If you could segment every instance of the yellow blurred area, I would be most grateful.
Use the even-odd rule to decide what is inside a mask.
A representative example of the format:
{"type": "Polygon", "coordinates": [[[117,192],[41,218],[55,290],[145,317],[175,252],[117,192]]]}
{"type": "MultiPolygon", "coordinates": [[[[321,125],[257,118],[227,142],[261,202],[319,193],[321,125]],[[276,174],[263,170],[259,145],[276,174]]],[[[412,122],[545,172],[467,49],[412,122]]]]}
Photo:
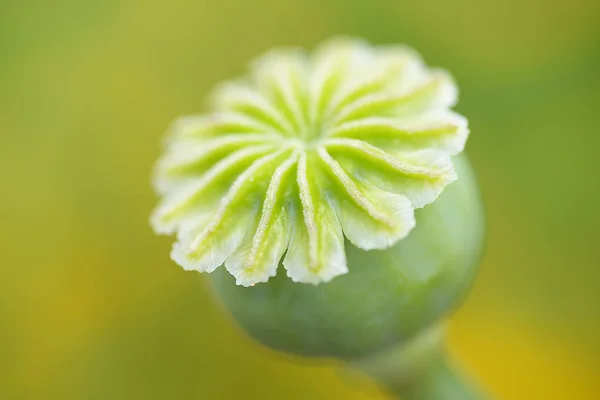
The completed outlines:
{"type": "Polygon", "coordinates": [[[178,398],[221,399],[382,399],[386,396],[371,383],[347,385],[332,362],[310,362],[278,356],[250,342],[211,299],[200,274],[186,273],[169,259],[170,239],[153,235],[147,218],[156,201],[148,183],[151,166],[159,154],[163,132],[174,117],[200,112],[212,84],[241,74],[251,57],[276,45],[311,46],[339,33],[361,36],[374,43],[406,43],[420,51],[428,63],[450,69],[462,88],[459,111],[469,117],[472,131],[468,151],[477,172],[488,214],[488,246],[474,291],[453,320],[450,338],[453,351],[466,367],[498,399],[600,399],[600,260],[598,245],[600,188],[598,108],[600,101],[600,3],[596,0],[420,1],[357,0],[257,1],[134,0],[91,2],[68,0],[5,0],[0,3],[0,246],[0,399],[155,399],[178,398]]]}

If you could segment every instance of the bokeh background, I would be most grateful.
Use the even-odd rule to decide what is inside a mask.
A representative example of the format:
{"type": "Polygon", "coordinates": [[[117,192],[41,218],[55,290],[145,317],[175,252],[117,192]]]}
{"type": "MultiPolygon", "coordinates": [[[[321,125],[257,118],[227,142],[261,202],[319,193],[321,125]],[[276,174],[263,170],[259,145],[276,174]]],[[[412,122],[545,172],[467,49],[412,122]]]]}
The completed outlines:
{"type": "Polygon", "coordinates": [[[324,39],[340,33],[361,36],[375,43],[407,43],[420,51],[428,63],[450,69],[461,86],[459,111],[470,117],[472,133],[467,149],[478,174],[488,213],[488,246],[474,291],[451,322],[450,346],[469,371],[500,399],[600,399],[600,3],[596,0],[413,1],[273,0],[103,0],[0,0],[0,399],[386,399],[370,381],[348,384],[332,362],[311,362],[278,356],[248,341],[212,301],[200,274],[185,272],[169,260],[170,239],[153,235],[146,220],[156,200],[149,186],[149,170],[160,152],[161,137],[173,117],[202,111],[206,94],[215,82],[241,74],[251,57],[276,45],[312,46],[324,39]]]}

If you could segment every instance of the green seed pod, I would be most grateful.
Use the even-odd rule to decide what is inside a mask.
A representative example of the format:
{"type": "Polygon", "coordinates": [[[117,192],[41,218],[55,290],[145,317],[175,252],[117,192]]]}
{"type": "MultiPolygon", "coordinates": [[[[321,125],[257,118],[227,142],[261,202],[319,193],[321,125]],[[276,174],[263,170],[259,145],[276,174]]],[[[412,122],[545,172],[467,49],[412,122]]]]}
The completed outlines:
{"type": "Polygon", "coordinates": [[[301,355],[338,357],[345,360],[364,359],[386,348],[404,343],[446,315],[465,295],[473,276],[481,252],[482,212],[472,171],[462,153],[469,133],[466,119],[450,110],[457,101],[457,87],[447,72],[428,68],[413,50],[396,46],[372,47],[358,40],[338,39],[321,46],[311,55],[299,50],[272,51],[255,62],[247,78],[216,87],[208,113],[181,119],[173,125],[165,156],[157,164],[154,182],[162,201],[150,220],[157,233],[178,234],[171,257],[185,269],[211,273],[214,290],[237,321],[252,337],[272,348],[301,355]]]}

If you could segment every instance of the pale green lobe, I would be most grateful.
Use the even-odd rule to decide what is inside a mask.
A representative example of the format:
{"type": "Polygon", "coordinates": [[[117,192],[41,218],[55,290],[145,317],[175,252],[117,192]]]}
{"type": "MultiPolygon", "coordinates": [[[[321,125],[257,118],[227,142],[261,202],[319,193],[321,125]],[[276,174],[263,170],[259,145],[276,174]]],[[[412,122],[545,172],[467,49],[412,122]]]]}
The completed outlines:
{"type": "Polygon", "coordinates": [[[215,107],[219,109],[230,110],[246,114],[252,117],[274,131],[286,135],[292,135],[294,130],[293,126],[283,113],[266,99],[261,93],[243,84],[227,83],[216,89],[213,98],[215,107]]]}
{"type": "Polygon", "coordinates": [[[326,165],[326,170],[332,175],[334,192],[336,199],[336,206],[344,234],[355,245],[366,250],[386,248],[406,236],[414,226],[414,212],[409,200],[404,196],[382,191],[374,187],[367,187],[350,178],[337,162],[323,149],[319,149],[319,156],[326,165]]]}
{"type": "Polygon", "coordinates": [[[378,92],[361,97],[349,104],[338,113],[334,120],[337,123],[347,122],[374,115],[414,115],[425,111],[448,107],[450,104],[454,103],[456,97],[454,92],[448,87],[452,87],[451,81],[443,74],[438,77],[432,78],[421,86],[412,87],[405,92],[396,93],[382,92],[378,92]]]}
{"type": "Polygon", "coordinates": [[[168,195],[153,215],[152,223],[156,231],[170,233],[177,229],[191,213],[196,213],[204,208],[211,207],[214,199],[214,192],[223,187],[223,183],[232,180],[240,170],[258,157],[267,153],[272,148],[271,144],[257,147],[249,147],[229,155],[217,163],[205,174],[199,179],[168,195]]]}
{"type": "Polygon", "coordinates": [[[370,142],[378,143],[386,141],[396,144],[405,150],[414,149],[430,149],[448,153],[450,155],[454,155],[462,151],[467,140],[468,132],[466,120],[457,114],[445,111],[437,111],[415,117],[402,117],[398,118],[382,117],[369,117],[358,120],[340,124],[330,132],[330,137],[339,137],[354,138],[370,142]]]}
{"type": "Polygon", "coordinates": [[[189,179],[193,179],[210,168],[221,159],[239,150],[260,147],[259,145],[272,146],[271,142],[278,138],[272,134],[231,134],[206,141],[201,147],[186,141],[175,146],[158,162],[155,174],[156,186],[164,195],[176,190],[177,186],[189,179]]]}
{"type": "Polygon", "coordinates": [[[315,51],[313,72],[309,84],[309,98],[310,122],[317,123],[322,120],[323,114],[328,112],[339,101],[337,98],[344,86],[342,81],[343,75],[351,69],[364,65],[365,60],[369,59],[370,48],[365,43],[357,42],[351,44],[347,42],[334,40],[323,45],[315,51]]]}
{"type": "Polygon", "coordinates": [[[289,149],[284,149],[258,159],[235,180],[225,197],[222,198],[215,212],[204,226],[199,227],[197,231],[192,230],[190,234],[191,239],[185,247],[174,250],[174,256],[181,260],[185,260],[183,268],[210,272],[225,262],[226,258],[239,248],[246,233],[248,224],[251,223],[255,210],[255,206],[251,200],[252,191],[256,186],[260,187],[268,175],[272,167],[287,153],[289,149]]]}
{"type": "Polygon", "coordinates": [[[262,122],[245,114],[233,111],[229,112],[220,112],[216,111],[209,116],[201,116],[183,117],[176,121],[171,128],[171,134],[167,137],[169,142],[176,145],[178,141],[189,139],[205,139],[210,137],[235,133],[263,133],[270,132],[271,128],[262,122]]]}
{"type": "Polygon", "coordinates": [[[178,235],[171,257],[186,269],[210,272],[222,265],[235,277],[238,285],[250,286],[274,277],[281,262],[292,281],[317,284],[348,272],[344,242],[346,238],[355,246],[364,250],[389,248],[409,235],[415,225],[414,210],[434,202],[448,184],[457,178],[451,157],[463,151],[469,132],[466,119],[450,110],[457,100],[456,86],[448,73],[428,68],[413,50],[399,46],[372,47],[365,42],[341,38],[323,44],[311,55],[302,50],[292,49],[271,51],[254,62],[248,77],[217,86],[211,98],[211,107],[204,115],[180,118],[171,126],[165,153],[155,168],[154,185],[162,200],[150,219],[155,232],[178,235]]]}
{"type": "Polygon", "coordinates": [[[249,286],[259,282],[265,282],[271,277],[275,275],[280,260],[287,248],[291,231],[291,221],[285,203],[285,195],[289,188],[289,177],[299,155],[295,151],[294,154],[278,167],[271,178],[263,204],[258,223],[254,231],[246,237],[245,241],[227,260],[225,264],[229,272],[236,277],[237,283],[244,286],[249,286]]]}
{"type": "Polygon", "coordinates": [[[329,281],[336,276],[347,272],[343,235],[337,216],[328,199],[323,195],[315,181],[317,177],[310,171],[306,155],[302,154],[297,167],[297,182],[300,201],[292,214],[294,218],[293,230],[288,251],[283,263],[289,277],[296,282],[316,283],[329,281]]]}
{"type": "Polygon", "coordinates": [[[300,51],[288,50],[275,50],[265,55],[254,63],[252,74],[257,88],[270,98],[273,105],[279,109],[293,127],[295,136],[301,136],[306,129],[305,112],[303,105],[305,98],[304,92],[306,69],[305,57],[300,51]]]}
{"type": "Polygon", "coordinates": [[[343,168],[359,182],[369,182],[370,186],[392,193],[401,194],[409,198],[414,208],[420,208],[434,201],[444,188],[448,184],[457,179],[449,156],[439,152],[425,151],[393,155],[362,141],[349,139],[333,139],[328,141],[327,148],[343,168]]]}

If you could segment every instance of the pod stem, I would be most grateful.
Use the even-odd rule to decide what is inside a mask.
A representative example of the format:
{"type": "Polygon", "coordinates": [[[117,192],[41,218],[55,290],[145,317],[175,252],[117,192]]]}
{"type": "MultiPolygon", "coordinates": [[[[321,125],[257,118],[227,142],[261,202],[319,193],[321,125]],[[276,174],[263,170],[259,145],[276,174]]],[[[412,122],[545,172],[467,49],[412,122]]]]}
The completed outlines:
{"type": "Polygon", "coordinates": [[[433,360],[429,367],[424,373],[414,380],[400,384],[393,382],[388,382],[387,389],[393,394],[397,395],[399,399],[406,400],[482,400],[486,398],[466,379],[462,375],[446,356],[442,355],[435,360],[433,360]]]}
{"type": "Polygon", "coordinates": [[[469,378],[465,377],[446,353],[443,340],[444,326],[436,326],[415,338],[403,347],[353,363],[353,366],[359,369],[374,379],[391,394],[402,400],[483,400],[487,398],[469,378]]]}

